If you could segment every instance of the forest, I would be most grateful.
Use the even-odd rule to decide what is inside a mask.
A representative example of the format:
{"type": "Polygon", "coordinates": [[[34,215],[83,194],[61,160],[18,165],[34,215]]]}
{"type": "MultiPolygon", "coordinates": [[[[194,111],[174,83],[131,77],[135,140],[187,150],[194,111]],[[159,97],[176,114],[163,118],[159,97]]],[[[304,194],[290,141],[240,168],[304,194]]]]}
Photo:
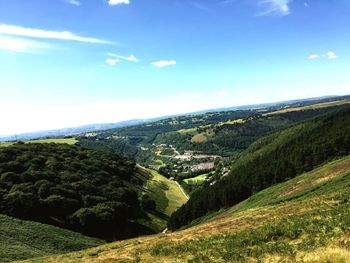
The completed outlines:
{"type": "Polygon", "coordinates": [[[96,151],[70,145],[49,143],[45,144],[24,144],[20,142],[8,147],[0,148],[0,213],[22,219],[40,222],[57,226],[92,236],[110,240],[116,240],[142,234],[150,234],[151,230],[135,222],[139,218],[146,220],[145,210],[154,209],[154,202],[147,199],[143,201],[140,197],[140,193],[145,180],[144,175],[138,174],[135,164],[116,155],[101,151],[96,151]]]}
{"type": "Polygon", "coordinates": [[[259,191],[277,183],[283,182],[312,169],[325,162],[341,156],[349,155],[350,147],[350,108],[344,108],[301,123],[284,130],[263,138],[254,143],[242,154],[240,158],[232,163],[230,175],[222,179],[212,186],[207,188],[200,188],[192,194],[190,200],[172,215],[169,222],[170,229],[177,229],[189,223],[197,218],[226,207],[230,207],[247,198],[259,191]]]}

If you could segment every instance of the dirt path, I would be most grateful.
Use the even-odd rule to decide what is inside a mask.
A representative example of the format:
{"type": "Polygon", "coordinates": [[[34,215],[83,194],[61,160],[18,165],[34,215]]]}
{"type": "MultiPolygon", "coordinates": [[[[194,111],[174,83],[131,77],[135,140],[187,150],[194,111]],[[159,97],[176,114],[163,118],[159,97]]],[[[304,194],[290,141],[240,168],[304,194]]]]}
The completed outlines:
{"type": "Polygon", "coordinates": [[[177,185],[180,189],[181,191],[188,200],[189,198],[189,197],[185,192],[181,186],[177,181],[175,181],[177,185]]]}

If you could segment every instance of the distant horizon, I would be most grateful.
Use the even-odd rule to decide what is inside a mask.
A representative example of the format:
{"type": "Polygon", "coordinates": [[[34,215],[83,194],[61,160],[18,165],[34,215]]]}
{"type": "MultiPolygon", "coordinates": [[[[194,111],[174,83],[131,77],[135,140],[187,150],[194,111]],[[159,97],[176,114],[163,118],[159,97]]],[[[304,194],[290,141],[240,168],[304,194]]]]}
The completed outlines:
{"type": "Polygon", "coordinates": [[[73,0],[1,0],[0,5],[0,103],[1,121],[0,134],[13,134],[85,125],[91,123],[111,123],[140,118],[152,118],[161,115],[180,114],[208,109],[322,96],[329,94],[350,94],[350,50],[348,46],[350,40],[349,27],[350,1],[305,0],[301,1],[285,0],[167,0],[73,0]]]}
{"type": "Polygon", "coordinates": [[[109,122],[102,122],[88,123],[80,125],[60,127],[51,129],[35,130],[29,131],[25,131],[20,133],[6,134],[0,134],[0,139],[31,134],[49,132],[54,131],[58,131],[68,129],[81,128],[87,126],[117,124],[125,122],[138,121],[146,121],[154,119],[165,119],[174,116],[183,116],[193,114],[199,114],[202,112],[208,112],[218,110],[229,110],[232,108],[236,108],[254,106],[285,103],[295,101],[311,100],[315,100],[325,98],[335,98],[339,97],[350,96],[350,92],[349,94],[327,95],[319,96],[315,97],[297,98],[290,99],[277,101],[270,101],[258,103],[249,104],[233,105],[225,107],[221,107],[202,109],[190,112],[176,113],[164,115],[159,115],[148,118],[141,118],[143,117],[109,122]]]}

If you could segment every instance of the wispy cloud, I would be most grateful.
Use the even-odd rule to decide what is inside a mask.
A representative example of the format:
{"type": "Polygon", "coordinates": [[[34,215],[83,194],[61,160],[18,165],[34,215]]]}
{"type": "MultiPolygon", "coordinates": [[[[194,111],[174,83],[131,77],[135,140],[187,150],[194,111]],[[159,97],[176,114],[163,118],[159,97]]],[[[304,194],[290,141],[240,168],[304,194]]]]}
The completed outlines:
{"type": "Polygon", "coordinates": [[[315,60],[319,58],[319,55],[317,54],[312,54],[307,58],[310,60],[315,60]]]}
{"type": "Polygon", "coordinates": [[[81,2],[77,0],[65,0],[66,2],[72,5],[79,6],[81,6],[81,2]]]}
{"type": "Polygon", "coordinates": [[[153,64],[153,66],[158,68],[162,68],[170,66],[176,65],[176,61],[174,60],[159,60],[161,61],[156,61],[151,63],[152,66],[153,64]]]}
{"type": "Polygon", "coordinates": [[[0,34],[16,36],[28,37],[32,38],[51,39],[81,42],[99,44],[113,44],[108,41],[95,38],[83,37],[68,31],[52,31],[40,29],[36,29],[23,27],[19,26],[3,24],[0,24],[0,34]]]}
{"type": "Polygon", "coordinates": [[[120,62],[120,60],[118,59],[111,58],[107,58],[105,61],[106,64],[110,66],[114,66],[120,62]]]}
{"type": "Polygon", "coordinates": [[[285,16],[290,14],[290,9],[289,4],[293,1],[291,0],[261,0],[259,3],[265,10],[257,14],[260,16],[278,15],[285,16]]]}
{"type": "Polygon", "coordinates": [[[30,53],[49,48],[47,44],[35,41],[19,38],[15,38],[11,37],[3,36],[0,35],[0,50],[4,50],[16,52],[26,53],[30,53]]]}
{"type": "Polygon", "coordinates": [[[109,56],[115,58],[130,62],[134,62],[135,63],[139,62],[139,59],[132,54],[129,56],[124,56],[113,53],[108,53],[109,56]]]}
{"type": "Polygon", "coordinates": [[[109,5],[113,6],[116,5],[126,4],[126,5],[130,4],[130,1],[128,0],[108,0],[109,5]]]}

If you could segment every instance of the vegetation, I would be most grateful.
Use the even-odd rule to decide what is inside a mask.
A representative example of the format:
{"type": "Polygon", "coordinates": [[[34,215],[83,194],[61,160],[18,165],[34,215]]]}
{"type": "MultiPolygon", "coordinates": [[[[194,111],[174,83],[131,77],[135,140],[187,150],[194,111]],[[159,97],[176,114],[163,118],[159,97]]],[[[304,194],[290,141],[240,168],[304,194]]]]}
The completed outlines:
{"type": "Polygon", "coordinates": [[[87,237],[80,234],[59,228],[39,223],[24,221],[3,215],[0,215],[0,258],[1,262],[4,262],[18,260],[64,253],[80,250],[100,245],[105,243],[101,240],[87,237]]]}
{"type": "MultiPolygon", "coordinates": [[[[51,143],[66,144],[73,145],[77,143],[78,141],[74,138],[52,138],[50,139],[40,139],[28,141],[24,142],[27,143],[51,143]]],[[[14,142],[3,142],[5,143],[0,143],[0,147],[7,147],[12,145],[16,143],[14,142]]]]}
{"type": "Polygon", "coordinates": [[[347,262],[350,255],[349,238],[348,232],[350,227],[349,212],[350,156],[340,159],[329,163],[288,181],[263,190],[241,203],[216,215],[212,218],[194,227],[168,234],[161,234],[117,242],[78,252],[63,255],[40,258],[32,262],[106,262],[114,261],[119,262],[285,262],[347,262]]]}
{"type": "Polygon", "coordinates": [[[350,109],[346,108],[305,122],[264,138],[254,144],[236,161],[232,165],[230,175],[217,182],[215,185],[195,191],[188,202],[173,214],[169,222],[169,228],[176,229],[189,223],[193,220],[224,207],[229,207],[242,201],[259,191],[277,183],[286,181],[294,177],[303,172],[308,171],[325,162],[333,159],[337,157],[347,155],[350,150],[350,109]]]}
{"type": "MultiPolygon", "coordinates": [[[[153,208],[149,206],[144,207],[141,199],[145,192],[144,186],[151,177],[150,173],[132,163],[112,154],[82,148],[65,144],[30,144],[18,143],[12,146],[0,149],[0,212],[17,218],[45,223],[76,231],[91,236],[99,237],[108,240],[113,240],[145,234],[154,233],[154,229],[150,227],[154,218],[149,218],[147,214],[153,208]]],[[[170,215],[171,208],[165,211],[170,215]]],[[[164,198],[168,198],[165,193],[164,198]]]]}

